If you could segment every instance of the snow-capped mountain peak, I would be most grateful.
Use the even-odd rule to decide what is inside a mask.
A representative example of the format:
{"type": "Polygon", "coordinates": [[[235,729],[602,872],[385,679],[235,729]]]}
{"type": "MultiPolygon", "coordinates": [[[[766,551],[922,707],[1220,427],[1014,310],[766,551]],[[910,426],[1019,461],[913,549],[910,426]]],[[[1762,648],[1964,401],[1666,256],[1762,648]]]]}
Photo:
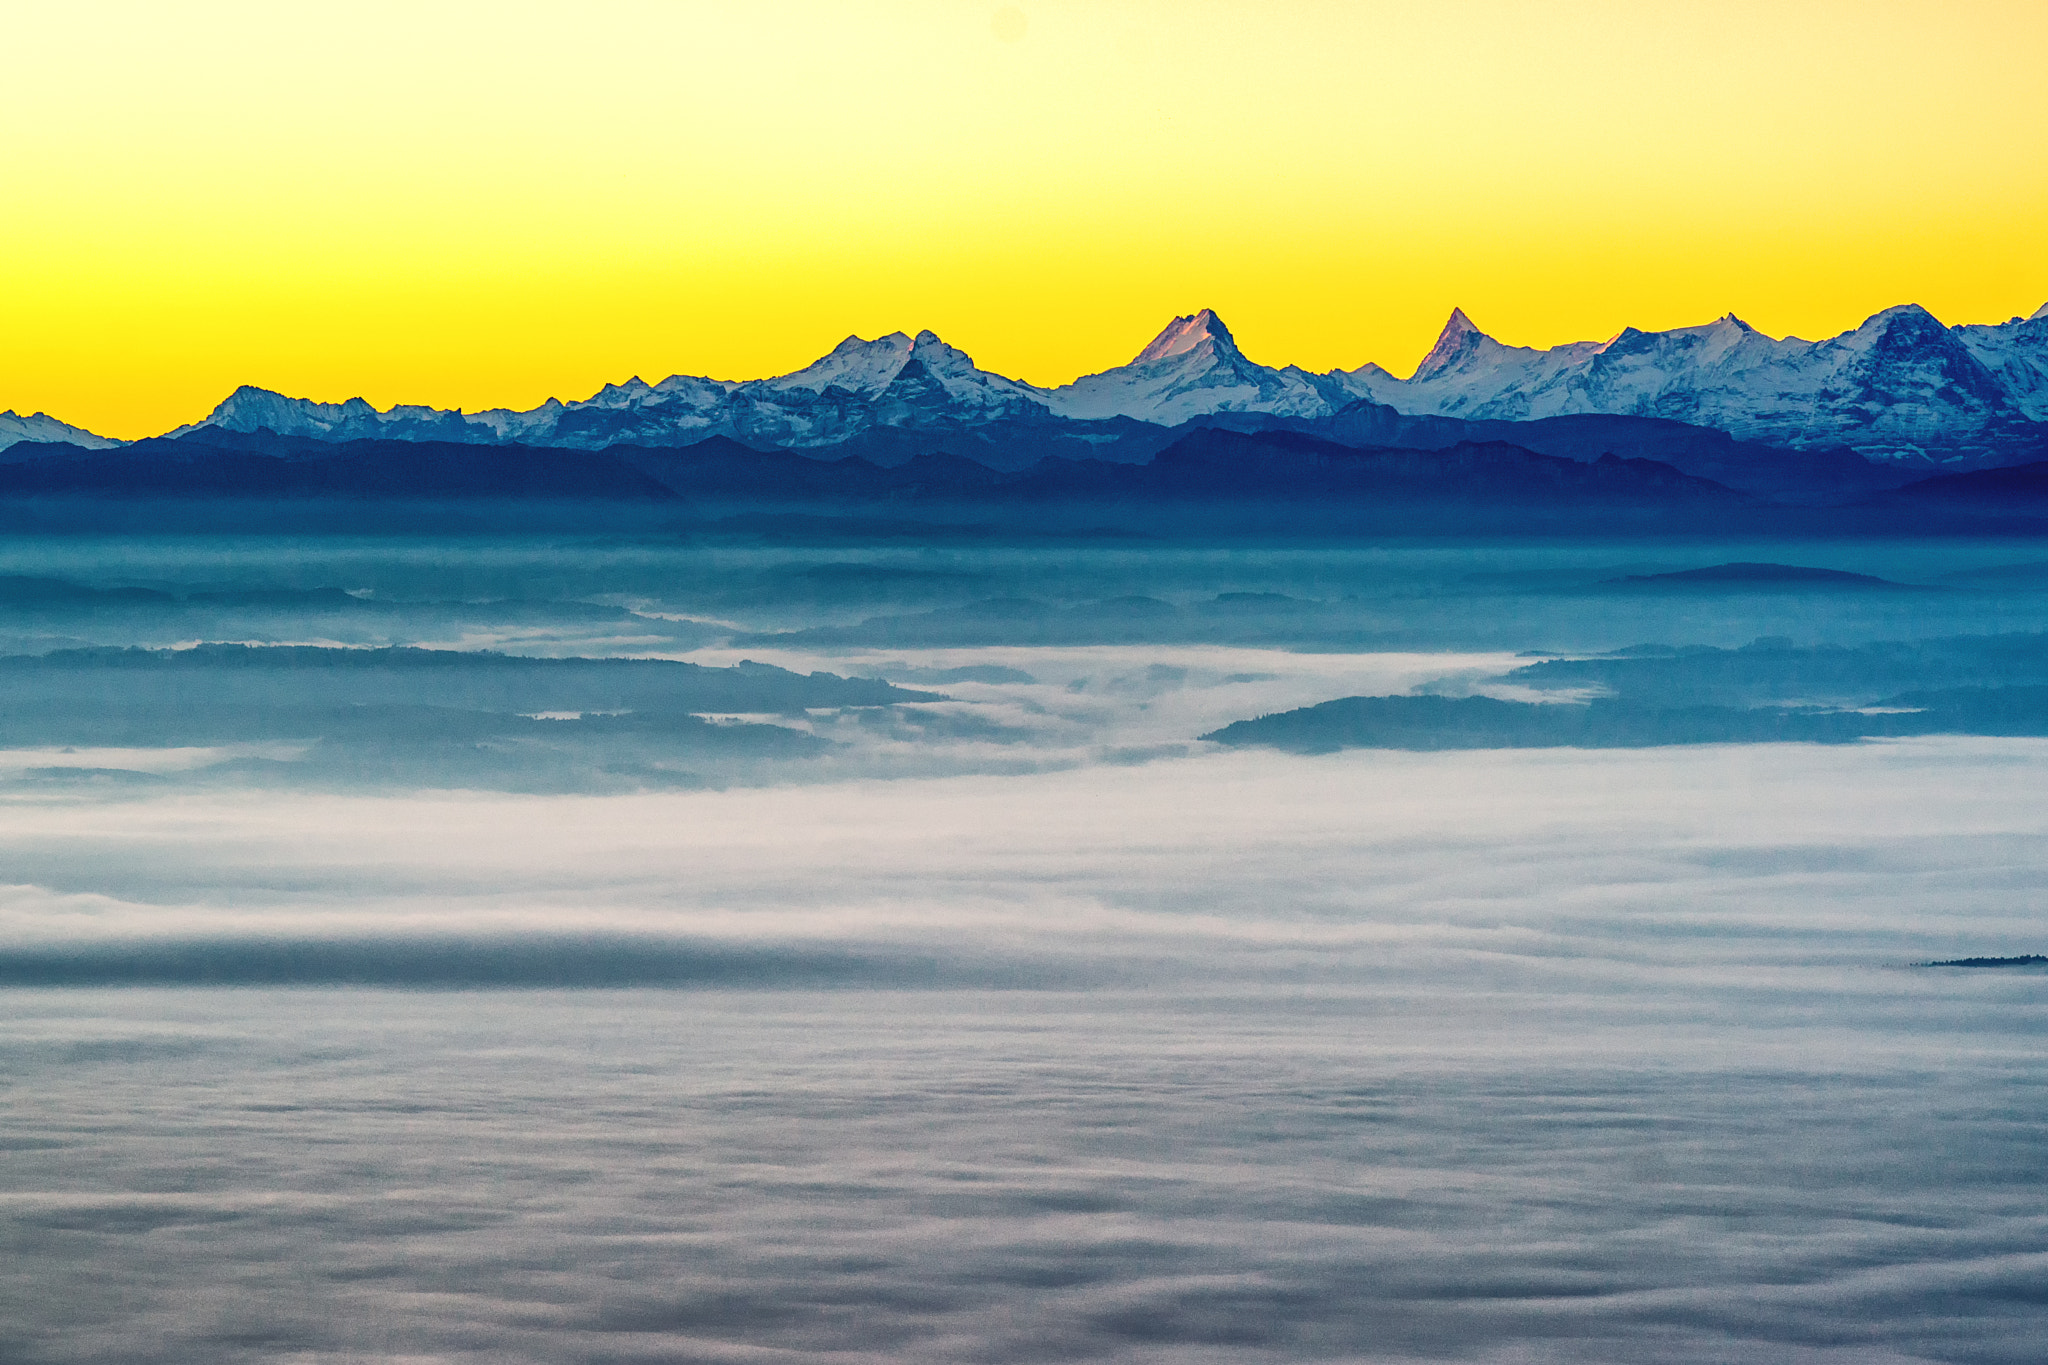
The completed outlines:
{"type": "Polygon", "coordinates": [[[1476,358],[1488,352],[1510,350],[1476,327],[1460,307],[1454,307],[1438,338],[1411,378],[1412,382],[1427,382],[1454,370],[1465,368],[1476,358]]]}
{"type": "Polygon", "coordinates": [[[2048,320],[2048,302],[2043,302],[2045,303],[2025,320],[2032,322],[2037,321],[2048,320]]]}
{"type": "Polygon", "coordinates": [[[1932,336],[1938,333],[1944,333],[1948,330],[1934,315],[1922,306],[1908,303],[1889,307],[1874,314],[1843,337],[1873,336],[1889,334],[1898,329],[1904,329],[1906,334],[1932,336]]]}
{"type": "Polygon", "coordinates": [[[327,403],[293,398],[246,383],[237,388],[209,414],[207,422],[231,430],[250,432],[266,428],[280,435],[317,438],[333,437],[346,428],[378,417],[376,409],[360,396],[339,403],[327,403]]]}
{"type": "Polygon", "coordinates": [[[870,341],[857,336],[848,336],[822,358],[794,372],[775,379],[757,382],[778,389],[806,389],[817,394],[833,386],[868,397],[883,391],[902,369],[914,346],[912,338],[899,331],[870,341]]]}
{"type": "Polygon", "coordinates": [[[1558,383],[1563,373],[1612,347],[1627,347],[1632,339],[1628,330],[1606,343],[1584,342],[1547,350],[1505,345],[1480,330],[1461,309],[1455,308],[1435,343],[1409,380],[1397,380],[1379,367],[1367,366],[1338,376],[1352,393],[1408,411],[1427,411],[1442,415],[1519,418],[1527,415],[1539,392],[1558,383]]]}
{"type": "Polygon", "coordinates": [[[1211,343],[1211,350],[1226,350],[1237,353],[1233,335],[1212,310],[1205,308],[1189,316],[1177,317],[1150,342],[1141,351],[1132,363],[1136,365],[1194,352],[1206,342],[1211,343]]]}
{"type": "Polygon", "coordinates": [[[986,415],[1046,415],[1043,396],[1035,387],[980,369],[968,354],[942,340],[933,331],[919,331],[910,349],[909,360],[917,363],[942,387],[951,404],[986,415]]]}
{"type": "MultiPolygon", "coordinates": [[[[755,417],[766,416],[765,403],[804,424],[790,405],[798,402],[799,393],[823,396],[834,389],[872,403],[889,396],[889,426],[936,416],[936,409],[958,409],[958,414],[985,417],[1044,413],[1038,392],[1027,385],[979,369],[967,354],[925,329],[913,338],[900,331],[869,341],[856,336],[847,338],[823,358],[789,375],[737,385],[737,390],[756,400],[755,417]]],[[[840,423],[866,419],[836,414],[829,429],[845,439],[840,423]]],[[[773,438],[806,443],[808,433],[793,429],[773,438]]]]}
{"type": "Polygon", "coordinates": [[[1042,395],[1055,414],[1072,418],[1095,419],[1123,416],[1170,426],[1214,412],[1253,411],[1307,417],[1326,416],[1351,399],[1340,380],[1292,369],[1278,370],[1256,364],[1243,355],[1225,324],[1208,308],[1190,315],[1173,319],[1129,364],[1081,378],[1042,395]]]}

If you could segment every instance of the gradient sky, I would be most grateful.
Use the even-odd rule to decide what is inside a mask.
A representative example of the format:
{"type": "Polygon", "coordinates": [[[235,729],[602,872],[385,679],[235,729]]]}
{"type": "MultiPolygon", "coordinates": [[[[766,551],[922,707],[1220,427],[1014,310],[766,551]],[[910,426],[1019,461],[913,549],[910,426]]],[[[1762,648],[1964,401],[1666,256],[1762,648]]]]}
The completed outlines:
{"type": "Polygon", "coordinates": [[[1533,345],[1702,321],[1731,309],[1773,334],[1829,335],[1892,303],[1918,301],[1949,322],[2003,320],[2048,300],[2048,7],[2037,0],[1653,3],[1643,0],[1244,3],[1202,0],[994,4],[907,0],[761,0],[747,5],[594,0],[581,4],[77,0],[10,11],[0,122],[8,131],[0,252],[0,404],[134,437],[197,418],[243,381],[309,397],[481,407],[585,396],[607,380],[685,372],[740,379],[799,367],[845,336],[931,327],[992,369],[1047,383],[1126,361],[1173,313],[1214,306],[1257,361],[1411,369],[1455,303],[1502,340],[1533,345]]]}

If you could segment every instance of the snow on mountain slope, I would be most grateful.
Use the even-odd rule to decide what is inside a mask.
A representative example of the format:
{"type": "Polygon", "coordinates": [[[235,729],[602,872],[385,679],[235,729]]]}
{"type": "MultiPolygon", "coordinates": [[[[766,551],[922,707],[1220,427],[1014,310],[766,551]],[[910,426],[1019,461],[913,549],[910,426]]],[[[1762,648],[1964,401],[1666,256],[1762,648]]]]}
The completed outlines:
{"type": "Polygon", "coordinates": [[[953,403],[962,409],[979,411],[992,416],[1050,415],[1043,394],[1032,386],[978,369],[965,353],[945,343],[928,330],[919,332],[910,354],[944,389],[953,403]]]}
{"type": "Polygon", "coordinates": [[[798,389],[819,395],[832,386],[866,399],[879,399],[895,385],[898,397],[904,397],[904,385],[931,381],[937,388],[924,391],[926,399],[935,404],[985,416],[1043,415],[1044,403],[1033,387],[977,368],[970,357],[926,329],[913,338],[899,332],[872,341],[850,336],[819,361],[791,374],[736,386],[758,400],[771,395],[786,403],[798,389]]]}
{"type": "Polygon", "coordinates": [[[1302,417],[1324,416],[1342,406],[1352,397],[1339,382],[1294,368],[1275,369],[1252,363],[1239,351],[1228,328],[1208,309],[1175,319],[1128,364],[1040,393],[1055,413],[1069,418],[1092,419],[1125,416],[1169,426],[1218,411],[1263,412],[1302,417]]]}
{"type": "Polygon", "coordinates": [[[1660,417],[1728,430],[1740,438],[1797,447],[1848,445],[1874,458],[1901,460],[1965,457],[1980,452],[2032,415],[2020,391],[2040,382],[2038,341],[2015,330],[2048,326],[2017,322],[1987,329],[1946,328],[1923,309],[1907,304],[1882,311],[1850,331],[1822,342],[1770,338],[1730,315],[1708,324],[1656,333],[1627,329],[1606,343],[1580,342],[1543,350],[1504,346],[1481,332],[1458,310],[1415,375],[1403,381],[1374,366],[1340,374],[1352,391],[1411,413],[1513,421],[1589,412],[1660,417]],[[1988,357],[2010,366],[2010,374],[1993,373],[1988,357]]]}
{"type": "Polygon", "coordinates": [[[1170,426],[1215,413],[1261,413],[1320,419],[1364,398],[1412,414],[1513,421],[1596,413],[1661,417],[1727,430],[1741,438],[1801,449],[1846,445],[1876,459],[1994,464],[2040,439],[2036,422],[2048,422],[2048,307],[2000,325],[1946,328],[1923,309],[1909,305],[1884,310],[1842,335],[1819,342],[1768,337],[1733,316],[1657,333],[1628,328],[1610,340],[1541,349],[1503,345],[1456,310],[1414,375],[1401,380],[1376,364],[1322,374],[1256,364],[1242,354],[1227,327],[1209,309],[1175,319],[1127,364],[1047,390],[988,372],[931,332],[846,339],[814,363],[784,376],[736,383],[678,374],[651,385],[636,377],[577,402],[469,413],[403,406],[380,412],[363,400],[320,404],[249,387],[236,390],[208,419],[225,428],[340,440],[368,437],[552,444],[594,449],[623,442],[677,446],[718,434],[751,444],[815,449],[881,429],[960,432],[991,423],[1130,418],[1170,426]]]}
{"type": "Polygon", "coordinates": [[[25,415],[10,410],[0,412],[0,451],[22,442],[63,442],[90,449],[107,449],[121,446],[123,442],[101,436],[51,417],[41,412],[25,415]]]}
{"type": "Polygon", "coordinates": [[[252,386],[241,386],[199,423],[179,429],[173,436],[207,424],[245,433],[265,428],[279,434],[331,441],[363,439],[433,440],[478,443],[524,442],[594,447],[645,437],[664,442],[693,430],[714,435],[731,385],[687,376],[674,376],[653,386],[637,378],[606,386],[589,399],[567,404],[552,398],[531,410],[490,409],[473,413],[403,404],[381,411],[359,397],[335,404],[289,397],[252,386]]]}
{"type": "Polygon", "coordinates": [[[266,428],[278,434],[322,440],[389,439],[485,442],[531,439],[533,433],[545,430],[563,407],[553,400],[525,413],[501,409],[471,414],[416,405],[399,405],[382,412],[358,396],[339,404],[293,398],[245,384],[220,403],[203,423],[178,429],[173,436],[206,424],[244,433],[266,428]]]}
{"type": "Polygon", "coordinates": [[[1576,343],[1547,350],[1506,346],[1480,331],[1461,310],[1455,308],[1436,342],[1409,381],[1398,380],[1376,364],[1334,374],[1350,392],[1412,412],[1476,419],[1521,420],[1555,413],[1536,409],[1551,406],[1549,395],[1600,348],[1599,343],[1576,343]]]}
{"type": "Polygon", "coordinates": [[[1005,418],[1050,418],[1036,389],[977,368],[968,356],[926,330],[913,339],[899,332],[871,341],[851,336],[818,361],[789,375],[740,383],[677,374],[652,385],[638,378],[606,386],[588,399],[567,403],[552,399],[531,411],[495,409],[470,414],[408,405],[381,411],[358,397],[339,404],[297,399],[249,386],[240,387],[208,416],[206,423],[244,432],[267,428],[280,434],[335,441],[363,438],[544,443],[591,449],[626,442],[673,446],[720,435],[758,443],[801,447],[837,443],[876,426],[958,426],[1005,418]]]}
{"type": "Polygon", "coordinates": [[[2027,318],[2015,318],[2005,324],[1960,326],[1954,330],[1961,341],[1998,381],[2019,408],[2035,421],[2048,421],[2048,303],[2027,318]]]}
{"type": "Polygon", "coordinates": [[[652,386],[636,376],[620,384],[608,384],[589,399],[563,404],[553,400],[531,414],[516,414],[499,439],[594,449],[613,444],[676,445],[731,432],[726,416],[733,383],[694,376],[673,375],[652,386]]]}
{"type": "Polygon", "coordinates": [[[915,343],[910,337],[899,331],[872,341],[849,335],[824,357],[788,375],[756,381],[745,387],[757,392],[773,392],[801,389],[818,394],[833,386],[869,398],[879,393],[897,376],[908,361],[915,343]]]}
{"type": "Polygon", "coordinates": [[[969,356],[927,330],[912,338],[898,331],[872,341],[850,336],[817,362],[789,375],[735,385],[727,419],[736,439],[801,448],[832,444],[881,426],[915,429],[957,429],[1003,419],[1046,420],[1051,416],[1037,391],[1030,386],[978,368],[969,356]]]}

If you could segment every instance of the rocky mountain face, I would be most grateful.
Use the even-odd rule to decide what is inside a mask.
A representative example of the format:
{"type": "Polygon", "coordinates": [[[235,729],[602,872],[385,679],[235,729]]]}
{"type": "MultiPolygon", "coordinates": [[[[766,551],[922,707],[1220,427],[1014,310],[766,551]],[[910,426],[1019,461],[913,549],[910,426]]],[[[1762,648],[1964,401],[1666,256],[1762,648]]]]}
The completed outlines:
{"type": "Polygon", "coordinates": [[[1955,335],[2012,399],[2034,421],[2048,421],[2048,303],[2029,317],[1998,325],[1965,325],[1953,329],[1955,335]]]}

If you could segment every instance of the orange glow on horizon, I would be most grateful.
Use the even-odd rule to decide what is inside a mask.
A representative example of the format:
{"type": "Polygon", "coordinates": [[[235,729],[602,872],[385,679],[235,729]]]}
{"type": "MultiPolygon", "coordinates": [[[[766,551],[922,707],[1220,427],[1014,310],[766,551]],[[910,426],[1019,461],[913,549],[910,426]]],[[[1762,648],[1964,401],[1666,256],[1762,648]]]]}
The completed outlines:
{"type": "Polygon", "coordinates": [[[83,0],[14,17],[15,48],[40,53],[1,88],[13,200],[0,220],[0,405],[132,438],[199,418],[239,382],[325,400],[523,408],[639,374],[750,378],[799,368],[847,335],[931,328],[988,369],[1049,385],[1126,361],[1172,316],[1211,306],[1262,363],[1411,371],[1455,303],[1501,341],[1534,346],[1707,321],[1730,310],[1773,335],[1829,336],[1894,303],[1919,302],[1947,322],[2000,321],[2048,302],[2048,190],[2039,131],[2048,127],[2048,7],[2033,3],[1557,3],[1020,3],[766,1],[750,7],[602,0],[586,5],[196,1],[83,0]]]}

